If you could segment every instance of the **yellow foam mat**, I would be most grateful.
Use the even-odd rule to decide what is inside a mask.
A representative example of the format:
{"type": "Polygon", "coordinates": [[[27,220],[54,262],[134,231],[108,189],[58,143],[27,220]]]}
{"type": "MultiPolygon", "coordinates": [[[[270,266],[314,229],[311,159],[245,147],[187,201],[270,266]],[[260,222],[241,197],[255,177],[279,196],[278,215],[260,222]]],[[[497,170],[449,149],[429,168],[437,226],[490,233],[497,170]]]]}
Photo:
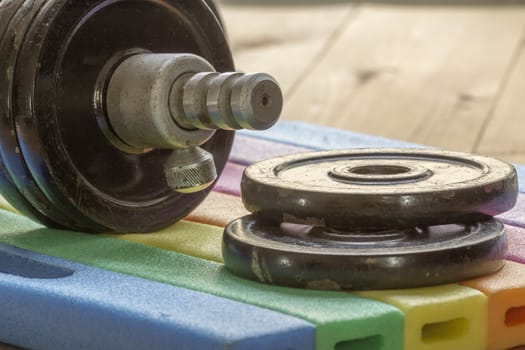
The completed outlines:
{"type": "Polygon", "coordinates": [[[223,229],[219,227],[193,222],[183,221],[153,233],[145,234],[136,234],[132,233],[124,234],[113,234],[107,235],[112,237],[156,247],[162,249],[175,251],[184,254],[218,262],[222,262],[221,250],[223,229]]]}
{"type": "Polygon", "coordinates": [[[444,285],[442,286],[401,290],[394,290],[359,292],[355,294],[381,301],[397,307],[405,313],[404,350],[485,350],[487,333],[487,297],[479,291],[470,288],[457,285],[444,285]]]}

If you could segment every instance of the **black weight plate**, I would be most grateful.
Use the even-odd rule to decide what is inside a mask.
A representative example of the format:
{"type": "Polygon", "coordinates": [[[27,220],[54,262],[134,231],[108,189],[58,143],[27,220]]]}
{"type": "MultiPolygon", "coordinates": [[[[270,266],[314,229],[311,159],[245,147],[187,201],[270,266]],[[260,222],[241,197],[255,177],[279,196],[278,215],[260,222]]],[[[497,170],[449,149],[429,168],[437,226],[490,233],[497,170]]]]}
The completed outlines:
{"type": "Polygon", "coordinates": [[[342,232],[327,228],[286,223],[282,224],[260,221],[253,214],[231,222],[224,230],[222,254],[226,268],[242,277],[271,284],[320,289],[377,289],[408,288],[456,282],[497,271],[503,266],[503,258],[508,248],[503,225],[494,218],[471,225],[446,225],[409,229],[391,229],[363,232],[342,232]]]}
{"type": "MultiPolygon", "coordinates": [[[[234,69],[230,53],[218,21],[204,2],[190,0],[182,1],[166,0],[162,1],[106,0],[76,1],[57,0],[46,3],[28,33],[21,52],[17,72],[17,91],[20,97],[15,106],[17,131],[22,153],[33,176],[47,196],[55,203],[64,203],[75,208],[84,217],[115,231],[150,231],[169,225],[184,216],[200,202],[211,189],[193,194],[174,193],[167,185],[163,173],[163,163],[170,154],[170,150],[153,150],[138,154],[125,153],[114,147],[104,134],[100,124],[104,119],[103,91],[96,89],[109,77],[101,77],[101,72],[110,72],[112,67],[107,68],[107,62],[115,61],[115,57],[124,57],[132,50],[139,52],[170,53],[187,52],[201,55],[213,64],[218,71],[230,71],[234,69]]],[[[233,137],[233,132],[218,131],[204,147],[213,153],[218,171],[222,171],[228,156],[233,137]]],[[[88,225],[84,230],[101,231],[88,225]]]]}
{"type": "MultiPolygon", "coordinates": [[[[34,220],[38,220],[39,216],[42,216],[25,198],[18,190],[11,179],[7,170],[4,165],[4,162],[0,151],[0,187],[5,198],[11,203],[15,203],[21,207],[21,212],[26,213],[26,215],[31,216],[34,220]]],[[[6,29],[11,22],[16,12],[22,5],[23,1],[0,0],[0,47],[4,36],[6,29]]],[[[6,111],[0,106],[0,120],[5,120],[6,111]]],[[[1,73],[2,75],[0,79],[5,82],[8,82],[7,75],[10,74],[6,71],[1,73]]],[[[3,122],[0,126],[5,124],[3,122]]]]}
{"type": "Polygon", "coordinates": [[[2,77],[0,81],[0,185],[3,196],[21,212],[27,216],[48,226],[59,227],[61,222],[65,221],[66,217],[55,208],[45,197],[38,188],[30,175],[24,160],[21,156],[18,145],[11,112],[12,100],[12,83],[14,79],[14,69],[19,48],[23,41],[26,30],[36,14],[42,2],[38,3],[27,1],[5,1],[1,3],[0,16],[0,64],[2,77]]]}
{"type": "MultiPolygon", "coordinates": [[[[12,176],[19,189],[34,207],[57,222],[60,227],[76,230],[82,230],[87,227],[100,231],[108,231],[107,228],[78,213],[75,207],[67,202],[47,196],[46,190],[31,173],[30,169],[31,165],[23,154],[24,143],[34,142],[30,139],[23,140],[24,135],[20,133],[19,123],[26,123],[33,112],[30,98],[21,91],[21,75],[32,73],[26,70],[24,60],[24,52],[23,48],[27,40],[39,40],[37,39],[29,39],[31,29],[35,23],[39,23],[39,17],[44,10],[52,5],[55,1],[29,0],[23,5],[31,15],[25,14],[27,21],[23,27],[13,27],[16,46],[12,48],[13,57],[16,52],[16,62],[11,68],[12,76],[9,94],[8,116],[14,128],[8,143],[2,137],[2,147],[9,146],[7,161],[7,165],[17,169],[18,174],[12,176]],[[27,110],[19,109],[20,105],[26,106],[27,110]]],[[[29,55],[36,55],[32,51],[29,55]]]]}
{"type": "Polygon", "coordinates": [[[5,31],[7,27],[11,21],[16,11],[21,7],[24,2],[23,0],[0,0],[0,38],[2,38],[5,31]]]}
{"type": "Polygon", "coordinates": [[[215,3],[215,1],[211,0],[204,0],[204,1],[215,15],[217,19],[223,28],[224,31],[224,23],[222,19],[222,17],[215,3]]]}
{"type": "Polygon", "coordinates": [[[246,169],[242,182],[242,193],[244,204],[248,210],[277,222],[283,221],[345,228],[350,227],[410,227],[479,220],[502,212],[512,208],[516,201],[518,184],[515,170],[510,164],[491,158],[447,151],[420,149],[356,149],[353,150],[317,152],[288,156],[266,160],[252,165],[246,169]]]}

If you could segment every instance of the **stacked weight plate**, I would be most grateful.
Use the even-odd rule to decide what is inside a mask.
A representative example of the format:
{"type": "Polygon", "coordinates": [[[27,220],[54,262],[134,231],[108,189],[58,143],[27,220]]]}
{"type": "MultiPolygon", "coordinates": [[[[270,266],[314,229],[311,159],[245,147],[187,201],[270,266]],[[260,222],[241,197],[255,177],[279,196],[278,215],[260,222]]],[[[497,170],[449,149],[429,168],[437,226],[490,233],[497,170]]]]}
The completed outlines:
{"type": "Polygon", "coordinates": [[[241,276],[267,283],[321,289],[370,289],[405,288],[454,282],[497,271],[502,267],[507,244],[503,225],[492,217],[513,207],[517,196],[517,175],[512,165],[491,158],[445,151],[410,149],[356,149],[358,150],[315,152],[270,159],[249,166],[243,175],[242,194],[245,207],[254,214],[233,221],[224,229],[223,254],[226,267],[241,276]]]}
{"type": "MultiPolygon", "coordinates": [[[[25,215],[50,227],[61,227],[90,232],[121,231],[151,231],[168,225],[183,217],[203,200],[211,188],[197,193],[187,194],[174,193],[165,182],[163,164],[173,151],[164,149],[146,150],[134,154],[122,151],[112,144],[113,133],[106,117],[104,96],[109,78],[118,63],[130,55],[138,53],[193,53],[204,57],[219,71],[234,71],[231,55],[217,16],[205,1],[134,1],[130,0],[114,1],[100,0],[78,1],[54,0],[0,0],[0,185],[2,193],[10,203],[25,215]]],[[[203,147],[213,154],[218,173],[224,167],[233,139],[233,132],[219,130],[203,147]]]]}

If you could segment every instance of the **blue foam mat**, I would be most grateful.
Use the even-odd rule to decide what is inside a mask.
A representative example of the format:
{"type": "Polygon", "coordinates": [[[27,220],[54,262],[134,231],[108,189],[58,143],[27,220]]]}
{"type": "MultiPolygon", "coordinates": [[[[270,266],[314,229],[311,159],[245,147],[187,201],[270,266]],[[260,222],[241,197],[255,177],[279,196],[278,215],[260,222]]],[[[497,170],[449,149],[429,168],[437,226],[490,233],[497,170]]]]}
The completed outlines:
{"type": "Polygon", "coordinates": [[[347,148],[366,147],[424,147],[420,145],[403,141],[399,141],[381,137],[352,132],[344,130],[305,123],[299,122],[279,121],[274,128],[263,131],[258,131],[242,130],[238,132],[241,135],[264,139],[271,141],[286,143],[293,146],[309,148],[313,150],[343,149],[347,148]]]}
{"type": "Polygon", "coordinates": [[[0,321],[0,339],[11,344],[33,349],[127,349],[235,349],[240,350],[271,349],[315,349],[315,326],[303,320],[250,305],[202,293],[82,265],[0,244],[0,304],[2,308],[2,317],[0,321]]]}

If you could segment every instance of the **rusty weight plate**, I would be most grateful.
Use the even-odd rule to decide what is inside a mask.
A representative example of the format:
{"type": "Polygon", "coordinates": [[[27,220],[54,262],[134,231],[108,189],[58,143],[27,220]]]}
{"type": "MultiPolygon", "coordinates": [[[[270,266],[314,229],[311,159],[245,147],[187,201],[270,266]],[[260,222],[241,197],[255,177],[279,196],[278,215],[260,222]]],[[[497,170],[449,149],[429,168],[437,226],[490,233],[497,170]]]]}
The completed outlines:
{"type": "Polygon", "coordinates": [[[253,213],[276,222],[288,222],[331,227],[345,229],[349,227],[410,227],[469,222],[485,219],[512,208],[516,199],[518,186],[516,172],[512,165],[493,158],[461,153],[437,150],[401,149],[361,149],[307,153],[270,159],[252,165],[245,170],[242,182],[242,196],[246,208],[253,213]]]}
{"type": "Polygon", "coordinates": [[[226,268],[237,275],[264,283],[306,288],[336,290],[343,289],[375,289],[408,288],[449,283],[472,278],[497,271],[504,265],[503,260],[507,247],[503,224],[493,219],[470,224],[433,226],[424,228],[340,231],[324,227],[301,225],[285,223],[279,224],[262,220],[251,214],[231,222],[225,229],[223,240],[223,257],[226,268]]]}

